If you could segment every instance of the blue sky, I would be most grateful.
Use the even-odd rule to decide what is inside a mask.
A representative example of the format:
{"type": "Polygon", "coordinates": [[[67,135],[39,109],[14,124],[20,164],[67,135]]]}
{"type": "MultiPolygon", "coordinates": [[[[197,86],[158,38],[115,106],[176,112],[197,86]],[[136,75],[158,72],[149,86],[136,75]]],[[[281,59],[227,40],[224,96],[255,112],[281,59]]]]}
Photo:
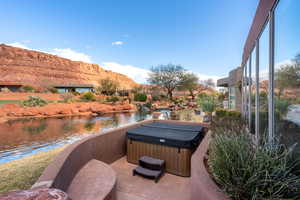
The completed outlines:
{"type": "Polygon", "coordinates": [[[169,63],[180,64],[187,69],[199,74],[202,79],[213,76],[227,76],[228,72],[241,63],[242,50],[259,0],[209,0],[153,0],[149,1],[143,0],[114,0],[108,1],[100,0],[96,1],[62,0],[29,0],[25,1],[15,0],[1,1],[0,24],[1,28],[0,35],[0,43],[22,45],[28,48],[56,54],[62,56],[79,59],[102,65],[106,68],[129,74],[132,73],[134,78],[141,83],[144,79],[144,73],[152,66],[169,63]]]}

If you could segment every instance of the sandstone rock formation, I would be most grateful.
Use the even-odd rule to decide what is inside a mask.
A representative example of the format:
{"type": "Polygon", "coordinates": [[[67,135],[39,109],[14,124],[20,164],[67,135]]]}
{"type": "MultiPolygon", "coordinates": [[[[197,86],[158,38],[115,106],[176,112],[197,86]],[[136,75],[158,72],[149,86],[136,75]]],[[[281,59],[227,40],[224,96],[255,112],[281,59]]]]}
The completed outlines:
{"type": "Polygon", "coordinates": [[[99,80],[109,78],[118,81],[121,87],[120,89],[129,89],[138,84],[125,75],[106,70],[105,70],[96,64],[90,64],[77,61],[73,61],[53,55],[41,52],[8,46],[4,44],[0,44],[0,84],[11,83],[9,84],[16,83],[24,85],[29,85],[41,88],[49,87],[53,85],[88,84],[98,85],[99,80]]]}
{"type": "Polygon", "coordinates": [[[52,188],[41,188],[37,189],[25,190],[13,191],[3,195],[0,195],[0,200],[71,200],[66,193],[58,189],[52,188]]]}

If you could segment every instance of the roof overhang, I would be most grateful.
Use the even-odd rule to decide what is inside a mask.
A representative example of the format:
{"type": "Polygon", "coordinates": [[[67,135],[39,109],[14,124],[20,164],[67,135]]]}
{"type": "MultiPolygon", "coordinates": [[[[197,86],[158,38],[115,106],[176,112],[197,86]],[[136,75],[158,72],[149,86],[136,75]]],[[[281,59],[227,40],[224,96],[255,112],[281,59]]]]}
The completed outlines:
{"type": "Polygon", "coordinates": [[[246,44],[245,42],[242,58],[242,63],[241,67],[245,65],[251,53],[255,46],[257,38],[259,38],[260,35],[264,29],[265,26],[267,21],[268,21],[269,13],[275,6],[279,0],[260,0],[259,4],[257,8],[256,13],[254,18],[249,32],[247,37],[246,44]]]}

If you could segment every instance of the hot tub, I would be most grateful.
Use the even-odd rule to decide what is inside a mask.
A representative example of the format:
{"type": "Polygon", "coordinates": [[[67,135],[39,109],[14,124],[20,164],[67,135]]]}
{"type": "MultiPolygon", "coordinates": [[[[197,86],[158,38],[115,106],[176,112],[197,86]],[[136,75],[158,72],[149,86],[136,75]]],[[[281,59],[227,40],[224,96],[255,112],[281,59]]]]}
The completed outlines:
{"type": "Polygon", "coordinates": [[[149,156],[155,158],[161,159],[166,161],[166,171],[173,174],[181,176],[190,176],[190,166],[191,156],[193,152],[199,144],[202,138],[204,133],[204,129],[201,125],[197,125],[185,124],[173,122],[154,122],[142,125],[136,128],[128,130],[126,134],[127,136],[127,161],[131,163],[138,164],[138,159],[142,156],[149,156]]]}

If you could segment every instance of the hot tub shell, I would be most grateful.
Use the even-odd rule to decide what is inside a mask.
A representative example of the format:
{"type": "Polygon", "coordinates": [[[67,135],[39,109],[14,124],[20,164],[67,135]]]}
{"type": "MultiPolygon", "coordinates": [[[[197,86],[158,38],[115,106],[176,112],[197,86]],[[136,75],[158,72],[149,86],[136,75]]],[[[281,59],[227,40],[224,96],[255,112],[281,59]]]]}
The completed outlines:
{"type": "Polygon", "coordinates": [[[175,125],[171,127],[166,126],[162,123],[159,124],[160,127],[154,127],[158,124],[153,124],[143,125],[133,130],[129,130],[127,133],[127,161],[130,163],[137,164],[140,157],[144,156],[148,156],[166,161],[166,171],[173,174],[186,177],[190,177],[191,159],[192,154],[197,147],[200,141],[203,136],[203,127],[198,124],[199,128],[196,130],[189,130],[187,125],[182,125],[174,123],[166,125],[175,125]]]}

